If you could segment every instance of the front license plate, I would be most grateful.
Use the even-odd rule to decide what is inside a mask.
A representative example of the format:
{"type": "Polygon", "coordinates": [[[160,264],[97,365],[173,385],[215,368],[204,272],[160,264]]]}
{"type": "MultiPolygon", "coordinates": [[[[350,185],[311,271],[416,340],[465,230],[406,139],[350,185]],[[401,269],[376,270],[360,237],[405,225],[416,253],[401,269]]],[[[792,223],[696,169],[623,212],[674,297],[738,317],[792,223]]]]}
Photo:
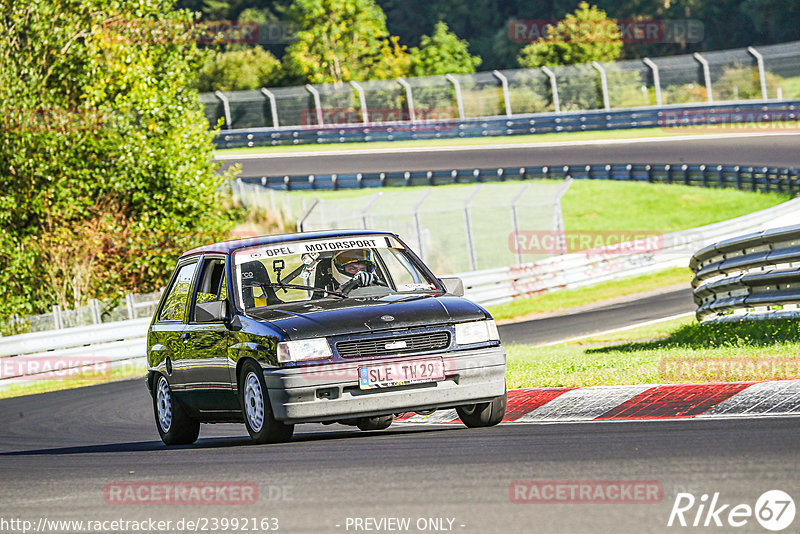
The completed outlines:
{"type": "Polygon", "coordinates": [[[367,389],[382,388],[419,383],[432,382],[444,380],[444,367],[442,358],[429,359],[389,363],[359,367],[359,389],[367,389]]]}

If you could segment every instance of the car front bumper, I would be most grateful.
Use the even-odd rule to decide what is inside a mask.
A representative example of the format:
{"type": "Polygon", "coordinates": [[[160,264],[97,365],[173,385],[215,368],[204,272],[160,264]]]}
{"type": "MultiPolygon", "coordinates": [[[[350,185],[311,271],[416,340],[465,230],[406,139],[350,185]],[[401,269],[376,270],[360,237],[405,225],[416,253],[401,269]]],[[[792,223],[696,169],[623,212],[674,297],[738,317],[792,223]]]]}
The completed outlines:
{"type": "Polygon", "coordinates": [[[370,416],[453,407],[480,402],[486,402],[505,393],[506,354],[502,345],[483,348],[454,351],[441,354],[421,355],[278,369],[264,369],[265,379],[275,419],[291,423],[334,421],[370,416]],[[358,367],[394,361],[402,362],[441,357],[444,361],[445,377],[443,381],[376,389],[360,390],[358,384],[358,367]]]}

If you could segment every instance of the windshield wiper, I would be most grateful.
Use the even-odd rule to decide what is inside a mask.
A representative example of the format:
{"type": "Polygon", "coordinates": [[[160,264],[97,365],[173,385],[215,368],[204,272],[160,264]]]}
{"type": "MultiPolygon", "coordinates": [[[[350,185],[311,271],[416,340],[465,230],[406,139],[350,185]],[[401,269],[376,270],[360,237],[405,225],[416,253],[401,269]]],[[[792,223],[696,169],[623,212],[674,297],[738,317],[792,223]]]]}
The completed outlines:
{"type": "Polygon", "coordinates": [[[307,290],[316,292],[318,291],[327,294],[338,296],[342,298],[349,298],[345,294],[339,291],[334,291],[316,287],[303,285],[269,282],[271,283],[255,283],[242,285],[245,287],[260,287],[266,294],[265,288],[292,289],[307,290]]]}

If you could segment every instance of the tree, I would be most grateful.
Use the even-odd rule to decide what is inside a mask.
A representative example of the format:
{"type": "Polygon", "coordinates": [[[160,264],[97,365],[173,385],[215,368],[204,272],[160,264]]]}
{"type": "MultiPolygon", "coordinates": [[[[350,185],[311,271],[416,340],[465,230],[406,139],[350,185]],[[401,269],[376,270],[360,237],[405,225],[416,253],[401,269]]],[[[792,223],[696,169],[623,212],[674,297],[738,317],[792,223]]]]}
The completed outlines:
{"type": "Polygon", "coordinates": [[[520,66],[530,68],[548,65],[568,65],[589,63],[593,61],[613,61],[619,57],[623,44],[621,35],[615,20],[607,18],[606,13],[595,6],[590,6],[585,2],[581,2],[573,15],[569,14],[554,26],[548,27],[546,36],[523,48],[518,59],[520,66]]]}
{"type": "Polygon", "coordinates": [[[435,26],[432,36],[422,36],[420,48],[415,47],[411,49],[411,66],[410,73],[414,76],[443,75],[449,73],[473,73],[481,63],[481,58],[469,54],[468,43],[449,31],[447,24],[439,21],[435,26]]]}
{"type": "Polygon", "coordinates": [[[408,69],[410,60],[404,46],[400,45],[397,38],[390,36],[386,26],[385,15],[373,0],[295,0],[289,10],[290,17],[299,29],[295,40],[287,49],[284,58],[285,71],[299,81],[311,83],[339,83],[351,80],[376,79],[387,79],[405,75],[408,69]]]}
{"type": "Polygon", "coordinates": [[[74,307],[93,297],[110,298],[131,291],[151,291],[163,286],[178,254],[192,246],[224,237],[230,224],[224,209],[226,175],[218,174],[212,162],[212,138],[195,90],[196,73],[203,59],[193,40],[191,16],[160,0],[74,0],[68,3],[57,0],[0,0],[4,16],[0,18],[0,97],[5,111],[0,118],[0,316],[47,312],[52,304],[74,307]]]}
{"type": "Polygon", "coordinates": [[[273,54],[259,46],[251,48],[215,52],[211,53],[199,74],[198,87],[201,92],[220,91],[247,90],[271,86],[275,84],[282,74],[281,65],[273,54]]]}

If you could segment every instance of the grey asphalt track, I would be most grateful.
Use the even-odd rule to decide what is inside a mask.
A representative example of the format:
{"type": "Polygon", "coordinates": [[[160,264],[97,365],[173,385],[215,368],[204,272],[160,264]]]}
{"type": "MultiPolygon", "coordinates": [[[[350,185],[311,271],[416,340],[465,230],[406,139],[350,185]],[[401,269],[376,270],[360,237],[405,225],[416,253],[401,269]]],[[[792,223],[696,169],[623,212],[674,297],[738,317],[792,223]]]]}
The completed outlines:
{"type": "MultiPolygon", "coordinates": [[[[720,502],[753,505],[764,490],[781,489],[800,498],[800,480],[796,475],[800,418],[791,418],[548,424],[509,424],[487,429],[468,429],[460,426],[396,425],[386,431],[366,433],[339,426],[301,425],[291,444],[250,446],[243,425],[204,425],[197,445],[167,449],[157,438],[148,394],[141,379],[0,401],[0,519],[51,520],[170,520],[207,518],[278,517],[281,532],[347,532],[347,518],[394,517],[454,519],[453,531],[468,533],[547,532],[670,532],[666,525],[677,493],[720,494],[720,502]],[[232,481],[258,484],[260,494],[256,504],[242,506],[111,504],[104,499],[104,487],[118,482],[177,482],[182,481],[232,481]],[[663,500],[648,504],[512,504],[509,498],[509,485],[515,480],[562,481],[655,481],[663,487],[663,500]]],[[[741,532],[763,532],[753,519],[741,532]]]]}
{"type": "Polygon", "coordinates": [[[792,135],[707,139],[638,143],[617,143],[604,145],[552,146],[493,149],[473,147],[460,151],[445,150],[408,153],[403,151],[368,154],[326,154],[322,156],[304,156],[290,155],[265,159],[226,160],[225,166],[241,163],[243,177],[338,173],[429,170],[482,168],[545,165],[625,163],[709,163],[776,166],[781,167],[800,167],[800,134],[792,135]]]}

